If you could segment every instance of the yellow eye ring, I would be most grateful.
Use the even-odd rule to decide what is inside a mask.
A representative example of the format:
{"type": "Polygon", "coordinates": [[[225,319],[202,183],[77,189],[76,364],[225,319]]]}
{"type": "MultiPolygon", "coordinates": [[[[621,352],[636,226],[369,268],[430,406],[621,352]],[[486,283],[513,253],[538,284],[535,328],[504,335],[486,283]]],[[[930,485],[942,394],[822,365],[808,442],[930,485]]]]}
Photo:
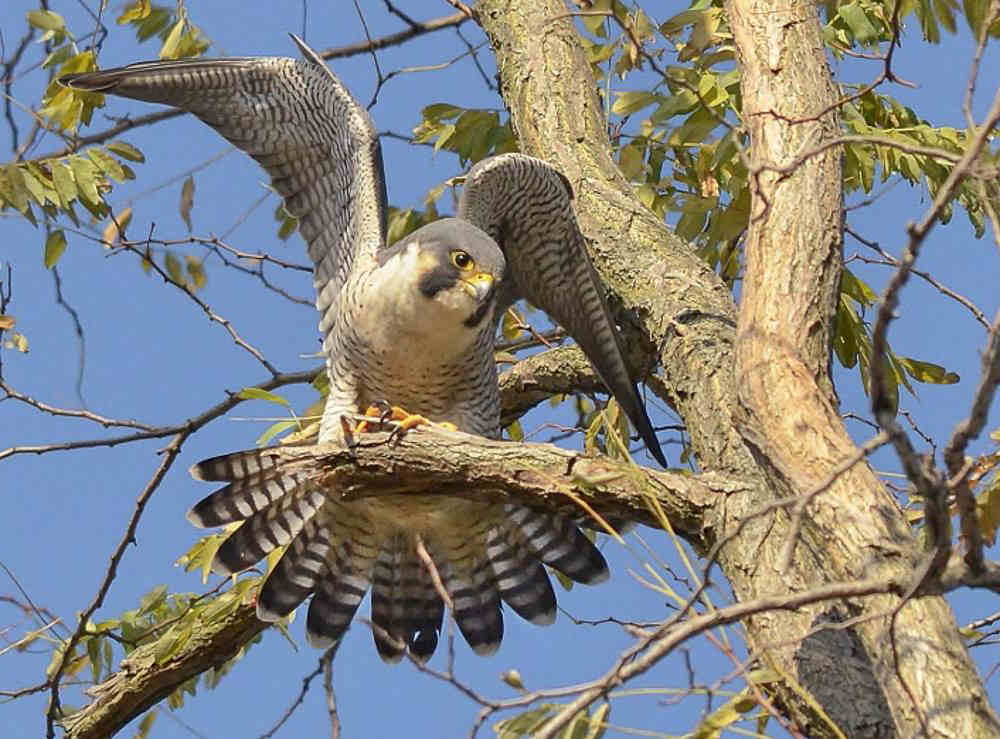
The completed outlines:
{"type": "Polygon", "coordinates": [[[468,253],[460,250],[451,251],[450,257],[452,264],[459,269],[463,271],[468,271],[473,269],[475,265],[474,261],[468,253]]]}

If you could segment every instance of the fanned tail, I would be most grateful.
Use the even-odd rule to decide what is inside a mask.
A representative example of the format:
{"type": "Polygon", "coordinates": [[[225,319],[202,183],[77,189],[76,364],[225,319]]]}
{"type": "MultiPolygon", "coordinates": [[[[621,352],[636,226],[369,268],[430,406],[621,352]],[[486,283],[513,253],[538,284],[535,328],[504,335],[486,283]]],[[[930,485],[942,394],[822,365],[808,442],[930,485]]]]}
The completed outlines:
{"type": "Polygon", "coordinates": [[[509,505],[505,508],[509,520],[524,538],[524,543],[536,558],[577,582],[585,584],[596,584],[607,580],[609,576],[606,560],[597,548],[579,529],[573,521],[564,517],[523,506],[509,505]]]}
{"type": "Polygon", "coordinates": [[[521,505],[488,506],[454,502],[442,512],[429,497],[414,503],[421,514],[429,504],[443,519],[425,532],[408,528],[407,500],[381,510],[363,502],[343,503],[317,487],[308,475],[281,465],[281,455],[265,450],[234,453],[203,461],[192,469],[196,477],[229,483],[194,506],[187,517],[198,526],[214,526],[244,520],[219,549],[212,570],[227,575],[252,565],[280,546],[288,547],[258,594],[257,614],[265,622],[282,619],[312,594],[306,626],[309,643],[326,648],[343,637],[368,589],[372,588],[373,637],[379,654],[386,662],[399,662],[407,651],[421,662],[430,658],[437,647],[444,613],[441,584],[453,604],[455,622],[476,654],[491,655],[499,648],[504,632],[501,599],[527,621],[545,626],[556,618],[556,599],[544,565],[551,566],[579,583],[598,583],[609,577],[604,557],[571,519],[521,505]]]}
{"type": "Polygon", "coordinates": [[[435,652],[443,619],[444,605],[434,586],[427,567],[417,557],[404,536],[396,534],[383,548],[376,562],[373,575],[371,617],[372,622],[377,628],[372,633],[380,658],[392,664],[401,660],[404,652],[402,645],[421,661],[427,660],[435,652]],[[390,640],[383,638],[380,630],[389,636],[390,640]]]}
{"type": "Polygon", "coordinates": [[[530,553],[518,532],[507,524],[493,528],[490,532],[487,547],[487,556],[500,594],[504,601],[523,618],[537,625],[548,625],[554,622],[556,615],[556,599],[548,576],[544,568],[530,553]]]}
{"type": "Polygon", "coordinates": [[[279,562],[266,580],[258,596],[257,617],[264,621],[273,622],[287,616],[307,598],[316,589],[317,583],[327,574],[327,563],[331,548],[327,528],[314,518],[307,523],[300,534],[294,538],[279,562]]]}

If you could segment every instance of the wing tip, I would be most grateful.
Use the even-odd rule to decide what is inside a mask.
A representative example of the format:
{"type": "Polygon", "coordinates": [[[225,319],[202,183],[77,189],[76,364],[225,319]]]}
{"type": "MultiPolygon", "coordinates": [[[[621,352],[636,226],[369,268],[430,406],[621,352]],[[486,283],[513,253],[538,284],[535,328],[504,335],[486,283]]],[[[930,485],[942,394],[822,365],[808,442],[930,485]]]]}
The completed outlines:
{"type": "Polygon", "coordinates": [[[623,407],[646,446],[647,450],[664,469],[668,468],[669,464],[657,437],[656,433],[637,388],[633,384],[632,391],[635,405],[632,409],[623,407]],[[635,412],[629,414],[630,410],[635,412]]]}
{"type": "Polygon", "coordinates": [[[289,33],[289,35],[303,57],[305,59],[318,66],[326,68],[326,64],[320,54],[313,49],[300,37],[294,33],[289,33]]]}
{"type": "Polygon", "coordinates": [[[116,81],[103,75],[98,72],[85,72],[81,73],[73,73],[60,76],[57,80],[58,84],[64,87],[77,90],[91,92],[102,92],[110,89],[114,87],[116,81]]]}

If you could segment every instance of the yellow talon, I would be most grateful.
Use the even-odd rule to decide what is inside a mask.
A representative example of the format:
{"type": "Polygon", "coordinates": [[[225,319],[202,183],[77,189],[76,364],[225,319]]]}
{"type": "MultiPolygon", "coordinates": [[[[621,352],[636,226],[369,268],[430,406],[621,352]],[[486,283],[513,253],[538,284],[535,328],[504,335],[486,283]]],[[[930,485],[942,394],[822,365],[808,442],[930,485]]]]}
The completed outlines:
{"type": "Polygon", "coordinates": [[[457,426],[450,422],[435,423],[421,414],[412,414],[397,406],[391,406],[387,412],[385,408],[377,405],[367,407],[363,415],[368,419],[360,422],[355,429],[357,433],[365,433],[376,431],[383,422],[394,421],[398,424],[397,430],[401,432],[410,430],[422,425],[434,425],[449,431],[458,431],[457,426]]]}

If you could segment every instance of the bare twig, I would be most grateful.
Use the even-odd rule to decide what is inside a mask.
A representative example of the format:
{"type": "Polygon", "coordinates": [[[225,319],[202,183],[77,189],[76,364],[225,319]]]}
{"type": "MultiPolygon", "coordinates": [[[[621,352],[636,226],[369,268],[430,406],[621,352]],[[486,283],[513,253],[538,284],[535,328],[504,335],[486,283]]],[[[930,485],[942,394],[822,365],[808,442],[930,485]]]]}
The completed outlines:
{"type": "Polygon", "coordinates": [[[329,649],[320,660],[323,670],[323,684],[327,702],[327,709],[331,727],[331,739],[340,739],[341,735],[341,724],[336,703],[336,697],[333,686],[333,672],[332,667],[335,654],[341,642],[339,642],[329,649]]]}
{"type": "MultiPolygon", "coordinates": [[[[886,362],[888,329],[899,301],[899,294],[909,278],[923,242],[938,221],[941,212],[951,200],[961,181],[968,176],[1000,119],[1000,90],[998,90],[982,125],[973,131],[965,151],[938,190],[934,200],[920,221],[907,227],[909,239],[897,269],[887,285],[880,304],[873,329],[873,360],[871,364],[871,394],[873,411],[879,423],[889,434],[907,476],[924,500],[926,520],[938,552],[927,574],[933,574],[944,566],[950,556],[949,515],[944,482],[929,460],[922,459],[915,451],[908,436],[895,419],[893,405],[889,400],[886,362]]],[[[967,440],[977,434],[973,423],[950,441],[945,453],[950,473],[954,476],[958,473],[967,440]],[[973,436],[966,435],[974,430],[973,436]]],[[[972,538],[969,542],[972,562],[981,564],[981,555],[973,554],[972,545],[978,539],[978,523],[963,516],[963,534],[972,538]]],[[[980,403],[992,399],[993,389],[976,396],[972,411],[975,416],[980,403]]],[[[984,381],[991,377],[998,368],[985,367],[984,381]]],[[[975,505],[967,500],[960,504],[960,510],[975,505]]],[[[956,489],[958,497],[971,495],[956,489]]],[[[991,342],[996,341],[996,332],[991,330],[991,342]]]]}
{"type": "Polygon", "coordinates": [[[944,461],[953,480],[949,483],[956,495],[963,537],[967,548],[966,560],[973,572],[980,572],[983,566],[983,537],[978,523],[975,498],[969,485],[968,475],[973,465],[965,460],[965,450],[970,441],[978,437],[987,422],[988,414],[1000,380],[1000,311],[997,316],[989,333],[988,345],[982,356],[982,373],[970,409],[969,416],[956,426],[943,452],[944,461]]]}
{"type": "Polygon", "coordinates": [[[55,664],[50,681],[50,699],[46,715],[46,739],[55,739],[55,725],[61,714],[61,703],[59,693],[60,682],[78,643],[85,633],[87,624],[91,617],[101,606],[117,574],[118,567],[128,546],[134,543],[136,530],[146,505],[177,457],[185,440],[190,435],[191,431],[181,431],[165,449],[163,459],[137,500],[123,536],[111,557],[111,561],[95,597],[89,606],[80,614],[75,631],[65,643],[61,656],[55,664]]]}
{"type": "Polygon", "coordinates": [[[260,735],[259,739],[268,739],[276,734],[303,702],[313,680],[323,672],[326,666],[332,659],[340,643],[340,641],[326,651],[319,659],[316,668],[302,679],[302,685],[296,698],[279,719],[269,730],[260,735]]]}
{"type": "MultiPolygon", "coordinates": [[[[168,426],[154,427],[131,434],[121,436],[30,446],[14,446],[0,451],[0,460],[20,454],[36,454],[105,446],[111,447],[126,443],[157,438],[163,438],[182,433],[190,433],[199,429],[245,401],[236,394],[231,394],[228,398],[184,422],[168,426]]],[[[278,374],[261,383],[252,386],[267,390],[291,384],[306,384],[313,381],[319,369],[312,369],[304,371],[278,374]]]]}

